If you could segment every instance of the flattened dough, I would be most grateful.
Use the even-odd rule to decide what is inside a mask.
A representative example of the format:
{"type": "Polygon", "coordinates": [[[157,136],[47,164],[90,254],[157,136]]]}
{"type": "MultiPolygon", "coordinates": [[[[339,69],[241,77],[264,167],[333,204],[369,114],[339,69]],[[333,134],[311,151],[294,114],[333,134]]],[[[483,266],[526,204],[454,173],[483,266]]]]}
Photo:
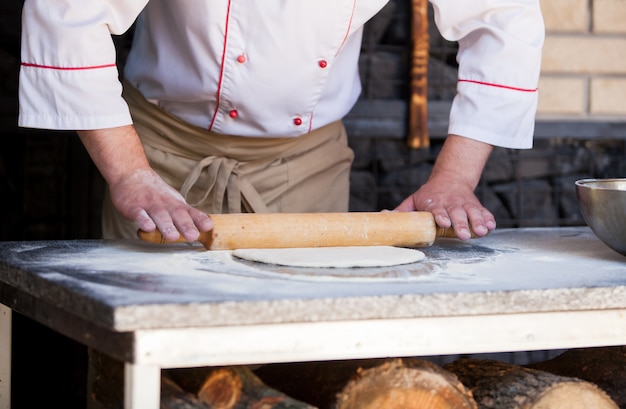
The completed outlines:
{"type": "Polygon", "coordinates": [[[425,258],[425,254],[419,250],[389,246],[348,246],[346,247],[285,248],[271,249],[238,249],[233,251],[233,256],[245,260],[284,266],[301,267],[332,268],[377,267],[384,267],[418,262],[425,258]]]}

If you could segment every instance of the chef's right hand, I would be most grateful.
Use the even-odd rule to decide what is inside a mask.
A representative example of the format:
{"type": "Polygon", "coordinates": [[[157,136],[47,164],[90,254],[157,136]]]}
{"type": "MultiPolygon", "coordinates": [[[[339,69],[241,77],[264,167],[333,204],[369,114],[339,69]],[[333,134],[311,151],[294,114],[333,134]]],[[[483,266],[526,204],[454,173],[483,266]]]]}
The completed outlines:
{"type": "Polygon", "coordinates": [[[139,229],[148,232],[158,229],[166,241],[177,240],[181,234],[187,241],[194,241],[198,239],[201,231],[210,231],[213,227],[213,223],[207,214],[189,205],[179,192],[166,183],[157,173],[150,169],[142,169],[133,172],[114,183],[109,185],[110,192],[113,203],[117,210],[125,217],[136,224],[139,229]]]}
{"type": "Polygon", "coordinates": [[[179,193],[165,182],[150,166],[135,128],[131,125],[120,127],[77,131],[80,139],[97,167],[108,184],[114,206],[127,219],[137,224],[138,228],[147,232],[157,229],[161,232],[165,240],[172,241],[178,239],[181,235],[188,241],[194,241],[198,239],[201,232],[213,229],[213,222],[206,214],[190,206],[179,193]]]}

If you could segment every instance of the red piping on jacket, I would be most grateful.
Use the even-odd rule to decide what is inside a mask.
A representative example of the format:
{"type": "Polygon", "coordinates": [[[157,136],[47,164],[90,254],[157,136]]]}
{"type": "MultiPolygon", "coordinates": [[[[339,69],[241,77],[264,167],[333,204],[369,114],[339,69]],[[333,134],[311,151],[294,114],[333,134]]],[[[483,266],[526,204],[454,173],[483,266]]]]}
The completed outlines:
{"type": "Polygon", "coordinates": [[[229,0],[228,5],[226,18],[226,22],[224,36],[224,41],[221,65],[216,98],[216,107],[212,118],[208,128],[209,132],[213,126],[218,112],[220,107],[220,102],[221,90],[223,79],[226,56],[227,43],[229,26],[230,17],[231,1],[229,0]]]}
{"type": "Polygon", "coordinates": [[[356,0],[354,0],[353,3],[352,10],[348,27],[343,40],[335,55],[336,56],[339,52],[345,43],[348,36],[349,35],[353,19],[355,7],[356,7],[356,0]]]}
{"type": "Polygon", "coordinates": [[[74,71],[75,70],[86,70],[97,69],[117,67],[115,63],[95,66],[75,67],[66,67],[52,66],[44,65],[29,63],[22,62],[20,66],[29,67],[46,69],[74,71]]]}
{"type": "Polygon", "coordinates": [[[475,83],[475,84],[488,86],[506,89],[523,92],[537,92],[539,88],[531,89],[527,89],[509,86],[500,84],[484,82],[480,81],[459,79],[458,82],[462,82],[475,83]]]}
{"type": "MultiPolygon", "coordinates": [[[[350,17],[349,24],[342,42],[337,51],[335,54],[335,58],[337,56],[339,52],[343,47],[349,35],[353,20],[357,0],[354,0],[350,17]]],[[[311,132],[313,128],[313,113],[311,113],[309,121],[309,128],[308,132],[311,132]]]]}

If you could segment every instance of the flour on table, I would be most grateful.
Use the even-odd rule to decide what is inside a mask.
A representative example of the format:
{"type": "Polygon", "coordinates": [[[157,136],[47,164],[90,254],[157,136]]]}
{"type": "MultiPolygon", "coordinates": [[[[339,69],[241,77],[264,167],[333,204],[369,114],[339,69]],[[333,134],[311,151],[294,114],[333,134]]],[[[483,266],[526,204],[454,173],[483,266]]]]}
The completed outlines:
{"type": "Polygon", "coordinates": [[[298,248],[242,249],[233,250],[232,255],[241,259],[269,264],[296,267],[341,268],[364,267],[385,267],[413,263],[423,260],[426,256],[423,252],[413,249],[389,246],[348,246],[344,247],[322,247],[298,248]]]}

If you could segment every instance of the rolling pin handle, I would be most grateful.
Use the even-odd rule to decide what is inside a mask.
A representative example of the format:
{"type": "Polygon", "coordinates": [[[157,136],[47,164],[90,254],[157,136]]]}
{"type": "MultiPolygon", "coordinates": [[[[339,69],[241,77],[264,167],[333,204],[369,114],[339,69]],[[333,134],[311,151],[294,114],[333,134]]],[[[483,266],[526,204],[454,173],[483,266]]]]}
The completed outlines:
{"type": "Polygon", "coordinates": [[[159,230],[155,230],[151,232],[144,231],[140,229],[137,232],[137,237],[143,241],[151,243],[163,244],[165,241],[163,236],[159,230]]]}
{"type": "Polygon", "coordinates": [[[178,239],[171,241],[165,239],[161,232],[157,229],[153,231],[149,232],[144,231],[140,229],[137,232],[137,236],[142,240],[149,243],[161,244],[170,243],[187,242],[181,235],[178,239]]]}
{"type": "MultiPolygon", "coordinates": [[[[445,228],[438,226],[437,225],[436,237],[439,238],[457,238],[456,234],[453,227],[445,228]]],[[[480,237],[476,235],[471,227],[470,228],[471,238],[477,238],[480,237]]]]}

